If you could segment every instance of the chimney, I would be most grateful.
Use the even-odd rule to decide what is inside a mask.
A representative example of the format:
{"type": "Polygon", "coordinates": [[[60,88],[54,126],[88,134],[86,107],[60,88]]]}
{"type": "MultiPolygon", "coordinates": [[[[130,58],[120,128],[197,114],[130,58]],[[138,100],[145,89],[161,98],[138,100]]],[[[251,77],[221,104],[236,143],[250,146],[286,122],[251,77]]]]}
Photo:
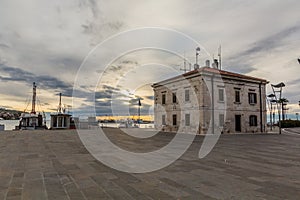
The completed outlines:
{"type": "Polygon", "coordinates": [[[210,67],[210,60],[206,60],[205,65],[206,67],[210,67]]]}
{"type": "Polygon", "coordinates": [[[218,69],[218,64],[219,64],[217,59],[214,59],[214,64],[213,62],[212,67],[218,69]]]}

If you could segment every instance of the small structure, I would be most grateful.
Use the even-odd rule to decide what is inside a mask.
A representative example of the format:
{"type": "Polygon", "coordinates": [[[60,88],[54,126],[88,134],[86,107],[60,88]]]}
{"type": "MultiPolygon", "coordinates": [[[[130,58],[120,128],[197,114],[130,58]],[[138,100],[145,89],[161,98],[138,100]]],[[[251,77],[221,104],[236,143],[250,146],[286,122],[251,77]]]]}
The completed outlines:
{"type": "Polygon", "coordinates": [[[30,113],[25,113],[27,112],[22,113],[21,116],[19,124],[18,129],[23,130],[28,130],[43,129],[47,129],[45,115],[40,113],[37,113],[35,109],[36,105],[36,85],[34,81],[33,83],[33,88],[32,105],[32,109],[30,113]]]}
{"type": "Polygon", "coordinates": [[[50,115],[51,117],[50,129],[70,129],[71,119],[71,115],[67,113],[65,113],[65,109],[62,106],[61,102],[61,98],[62,94],[60,92],[59,97],[59,104],[58,108],[57,113],[52,114],[50,115]]]}

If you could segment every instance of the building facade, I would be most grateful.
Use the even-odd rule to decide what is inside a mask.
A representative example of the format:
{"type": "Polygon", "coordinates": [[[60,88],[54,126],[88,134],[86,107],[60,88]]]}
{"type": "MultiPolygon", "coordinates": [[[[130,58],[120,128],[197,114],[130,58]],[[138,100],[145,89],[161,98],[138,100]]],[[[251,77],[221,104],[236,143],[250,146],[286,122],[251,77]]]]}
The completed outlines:
{"type": "Polygon", "coordinates": [[[267,81],[263,79],[239,74],[208,67],[203,67],[173,78],[156,83],[152,85],[154,92],[154,107],[155,127],[160,130],[164,131],[179,132],[191,132],[199,134],[231,133],[256,132],[266,132],[266,87],[267,81]]]}

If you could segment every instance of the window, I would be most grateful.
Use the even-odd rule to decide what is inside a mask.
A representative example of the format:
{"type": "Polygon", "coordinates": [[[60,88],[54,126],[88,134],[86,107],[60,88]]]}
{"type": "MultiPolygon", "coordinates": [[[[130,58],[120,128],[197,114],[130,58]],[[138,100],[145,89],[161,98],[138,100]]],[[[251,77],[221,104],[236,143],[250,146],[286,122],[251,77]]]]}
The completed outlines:
{"type": "Polygon", "coordinates": [[[248,94],[249,100],[249,104],[256,104],[257,102],[257,94],[255,93],[250,93],[248,94]]]}
{"type": "Polygon", "coordinates": [[[164,115],[162,115],[162,125],[166,125],[166,116],[164,115]]]}
{"type": "Polygon", "coordinates": [[[239,90],[235,90],[235,101],[236,103],[240,103],[240,91],[239,90]]]}
{"type": "Polygon", "coordinates": [[[177,99],[175,91],[173,94],[172,92],[172,101],[173,103],[177,103],[177,99]]]}
{"type": "Polygon", "coordinates": [[[177,125],[177,115],[175,113],[173,116],[173,124],[172,122],[173,126],[175,126],[177,125]]]}
{"type": "Polygon", "coordinates": [[[190,101],[190,97],[189,90],[185,90],[185,101],[190,101]]]}
{"type": "Polygon", "coordinates": [[[219,114],[219,126],[222,127],[224,126],[224,114],[219,114]]]}
{"type": "Polygon", "coordinates": [[[190,126],[190,114],[185,114],[185,126],[190,126]]]}
{"type": "Polygon", "coordinates": [[[224,89],[219,89],[219,101],[223,102],[224,100],[224,89]]]}
{"type": "Polygon", "coordinates": [[[166,94],[162,94],[162,103],[163,105],[166,104],[166,94]]]}
{"type": "Polygon", "coordinates": [[[251,115],[249,118],[250,127],[251,126],[257,126],[257,116],[255,115],[251,115]]]}

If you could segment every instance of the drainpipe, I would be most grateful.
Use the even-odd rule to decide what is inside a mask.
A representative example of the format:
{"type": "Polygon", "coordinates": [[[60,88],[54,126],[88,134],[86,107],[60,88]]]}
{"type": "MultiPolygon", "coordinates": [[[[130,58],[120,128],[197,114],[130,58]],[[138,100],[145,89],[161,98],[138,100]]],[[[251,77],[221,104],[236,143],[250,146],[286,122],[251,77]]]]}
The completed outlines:
{"type": "Polygon", "coordinates": [[[260,81],[259,86],[259,91],[260,105],[260,128],[262,133],[263,131],[263,124],[262,117],[263,119],[263,115],[262,111],[263,113],[262,108],[262,91],[261,84],[262,84],[260,81]]]}
{"type": "Polygon", "coordinates": [[[212,121],[212,134],[214,134],[214,128],[215,124],[213,123],[215,123],[214,116],[215,118],[214,113],[214,86],[213,82],[214,74],[212,74],[211,79],[211,84],[212,92],[211,97],[212,101],[211,105],[212,107],[211,112],[212,110],[212,119],[211,117],[212,121]]]}

